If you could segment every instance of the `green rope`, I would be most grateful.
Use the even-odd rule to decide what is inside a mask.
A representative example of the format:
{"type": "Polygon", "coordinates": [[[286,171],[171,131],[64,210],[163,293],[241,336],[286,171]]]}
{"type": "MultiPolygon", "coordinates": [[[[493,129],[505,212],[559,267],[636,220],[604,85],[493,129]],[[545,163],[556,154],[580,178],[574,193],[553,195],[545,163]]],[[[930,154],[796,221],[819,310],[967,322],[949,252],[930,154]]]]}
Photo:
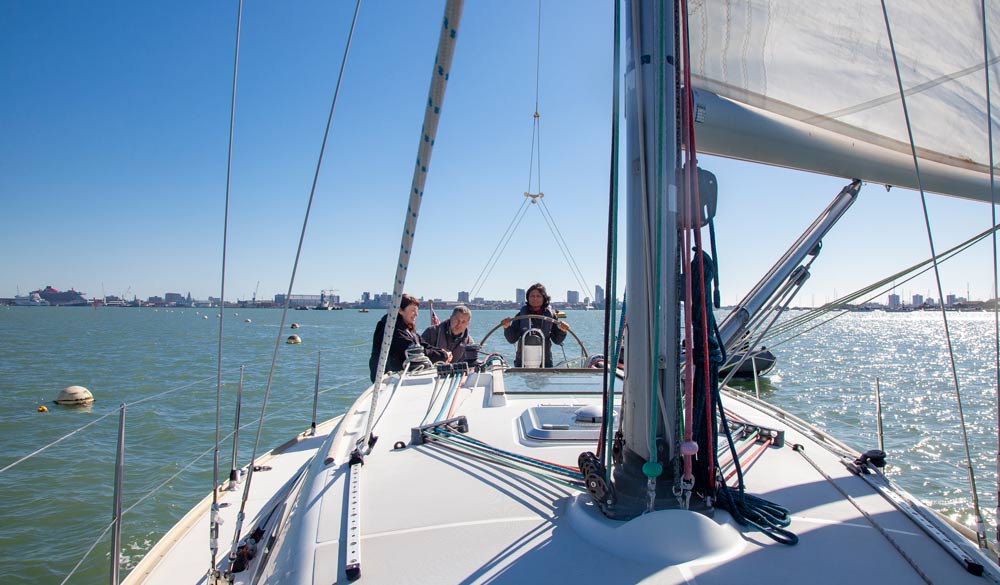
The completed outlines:
{"type": "Polygon", "coordinates": [[[561,487],[569,488],[584,493],[586,492],[585,487],[577,483],[569,482],[515,463],[511,460],[493,455],[486,451],[476,451],[469,444],[460,442],[441,435],[435,435],[435,440],[431,445],[435,443],[446,443],[450,445],[449,449],[469,455],[490,461],[500,466],[507,467],[561,487]]]}
{"type": "Polygon", "coordinates": [[[583,473],[558,465],[495,447],[485,442],[466,435],[458,434],[447,431],[439,427],[424,430],[425,435],[434,437],[445,436],[453,440],[468,443],[475,448],[517,461],[577,480],[583,480],[583,473]]]}
{"type": "Polygon", "coordinates": [[[611,486],[612,456],[614,433],[614,394],[618,360],[618,339],[611,337],[612,327],[616,320],[617,302],[617,257],[619,185],[619,145],[620,135],[618,122],[620,114],[620,89],[619,85],[621,52],[621,2],[617,0],[614,4],[614,25],[612,90],[613,94],[609,203],[607,275],[606,282],[604,337],[604,354],[605,358],[604,379],[605,400],[602,433],[605,442],[598,447],[605,470],[605,482],[611,486]]]}

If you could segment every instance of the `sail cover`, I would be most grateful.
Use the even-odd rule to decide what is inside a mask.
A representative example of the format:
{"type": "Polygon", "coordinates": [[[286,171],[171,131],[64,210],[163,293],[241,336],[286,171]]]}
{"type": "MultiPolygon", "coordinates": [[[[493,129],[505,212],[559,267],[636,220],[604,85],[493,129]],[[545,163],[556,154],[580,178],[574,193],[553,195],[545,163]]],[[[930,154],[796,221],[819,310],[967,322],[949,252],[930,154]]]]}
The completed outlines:
{"type": "MultiPolygon", "coordinates": [[[[882,4],[875,0],[846,0],[834,3],[782,0],[695,0],[689,3],[692,83],[698,91],[696,118],[699,150],[721,155],[912,188],[918,187],[882,4]]],[[[993,134],[1000,132],[997,47],[1000,40],[989,24],[1000,22],[1000,8],[987,2],[986,29],[990,55],[984,55],[981,2],[969,1],[955,3],[924,0],[888,1],[888,16],[925,190],[990,201],[989,154],[985,66],[989,63],[993,134]]]]}

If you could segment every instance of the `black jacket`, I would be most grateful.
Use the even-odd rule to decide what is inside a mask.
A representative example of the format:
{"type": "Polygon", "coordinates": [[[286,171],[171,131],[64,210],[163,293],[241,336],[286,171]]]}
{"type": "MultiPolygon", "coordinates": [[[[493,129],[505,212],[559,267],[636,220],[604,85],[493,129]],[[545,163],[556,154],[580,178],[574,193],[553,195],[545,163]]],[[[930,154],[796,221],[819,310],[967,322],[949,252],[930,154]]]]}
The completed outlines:
{"type": "MultiPolygon", "coordinates": [[[[387,372],[402,370],[406,357],[406,349],[412,345],[422,345],[427,356],[433,363],[447,359],[444,351],[438,348],[428,346],[422,342],[416,332],[409,330],[401,317],[398,313],[387,360],[386,368],[387,372]]],[[[370,378],[374,382],[378,363],[387,315],[381,318],[376,327],[373,335],[371,355],[369,360],[370,378]]]]}
{"type": "MultiPolygon", "coordinates": [[[[561,345],[566,336],[566,332],[562,331],[554,322],[543,319],[533,319],[527,318],[513,321],[509,327],[504,330],[505,339],[511,343],[518,343],[521,337],[528,329],[535,328],[541,330],[545,340],[545,367],[549,368],[553,367],[551,347],[552,343],[561,345]]],[[[555,319],[555,315],[551,307],[546,307],[540,315],[555,319]]],[[[518,344],[514,367],[521,367],[521,348],[518,344]]],[[[521,309],[517,316],[534,314],[526,303],[521,309]]]]}

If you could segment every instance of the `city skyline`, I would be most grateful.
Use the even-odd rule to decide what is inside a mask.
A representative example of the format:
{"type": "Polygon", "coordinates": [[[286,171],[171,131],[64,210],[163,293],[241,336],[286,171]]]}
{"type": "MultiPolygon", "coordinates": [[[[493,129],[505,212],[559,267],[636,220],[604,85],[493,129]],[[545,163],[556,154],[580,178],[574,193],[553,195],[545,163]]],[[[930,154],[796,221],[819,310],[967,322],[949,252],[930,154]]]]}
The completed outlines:
{"type": "MultiPolygon", "coordinates": [[[[100,297],[86,295],[87,300],[109,300],[140,301],[153,304],[171,304],[179,301],[219,303],[219,296],[197,297],[189,291],[182,293],[175,290],[144,297],[137,296],[127,297],[111,294],[100,297]]],[[[307,299],[318,301],[324,298],[332,304],[357,305],[369,303],[387,305],[391,295],[388,291],[377,292],[363,291],[357,298],[351,299],[324,290],[317,293],[292,293],[291,298],[299,300],[307,299]]],[[[522,306],[525,302],[525,289],[515,288],[513,297],[470,297],[468,291],[457,291],[453,299],[446,296],[416,295],[422,301],[440,302],[447,305],[468,304],[514,303],[522,306]]],[[[848,303],[852,305],[869,304],[894,308],[925,305],[938,306],[938,299],[931,294],[890,292],[869,301],[848,303]]],[[[553,303],[564,305],[583,305],[603,306],[605,299],[603,288],[596,284],[593,296],[581,296],[580,291],[568,289],[562,298],[549,292],[553,303]]],[[[270,296],[259,295],[251,298],[227,298],[225,303],[244,304],[252,302],[283,304],[286,293],[277,293],[270,296]]],[[[979,299],[954,293],[945,293],[944,306],[951,306],[957,303],[972,302],[982,303],[993,299],[979,299]]],[[[819,303],[813,298],[810,303],[798,302],[790,305],[794,307],[815,307],[834,300],[830,299],[819,303]]],[[[14,297],[0,296],[0,299],[10,300],[14,297]]],[[[617,302],[623,301],[619,294],[617,302]]]]}

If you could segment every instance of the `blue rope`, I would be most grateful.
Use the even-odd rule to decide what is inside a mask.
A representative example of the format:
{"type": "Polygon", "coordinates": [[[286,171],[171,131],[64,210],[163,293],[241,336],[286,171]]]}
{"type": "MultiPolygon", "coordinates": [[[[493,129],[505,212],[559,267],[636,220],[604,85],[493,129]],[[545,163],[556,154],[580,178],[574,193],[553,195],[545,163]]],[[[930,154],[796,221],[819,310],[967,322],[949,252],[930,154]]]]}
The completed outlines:
{"type": "Polygon", "coordinates": [[[582,473],[572,471],[562,467],[528,457],[494,447],[474,438],[459,434],[452,433],[437,427],[423,431],[427,434],[438,434],[462,441],[470,443],[474,445],[481,450],[497,454],[535,466],[548,471],[564,475],[571,478],[580,480],[584,479],[582,473]]]}

